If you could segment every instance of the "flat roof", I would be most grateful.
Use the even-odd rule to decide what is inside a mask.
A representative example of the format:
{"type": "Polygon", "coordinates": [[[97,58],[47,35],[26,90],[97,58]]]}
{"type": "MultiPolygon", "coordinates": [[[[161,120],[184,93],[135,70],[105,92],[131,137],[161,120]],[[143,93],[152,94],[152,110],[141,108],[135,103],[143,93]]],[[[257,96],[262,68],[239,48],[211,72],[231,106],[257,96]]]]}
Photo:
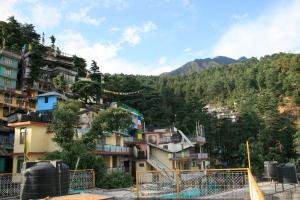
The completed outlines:
{"type": "Polygon", "coordinates": [[[43,126],[48,126],[48,123],[42,122],[24,121],[26,122],[21,122],[9,123],[8,126],[13,127],[24,126],[28,125],[43,126]]]}

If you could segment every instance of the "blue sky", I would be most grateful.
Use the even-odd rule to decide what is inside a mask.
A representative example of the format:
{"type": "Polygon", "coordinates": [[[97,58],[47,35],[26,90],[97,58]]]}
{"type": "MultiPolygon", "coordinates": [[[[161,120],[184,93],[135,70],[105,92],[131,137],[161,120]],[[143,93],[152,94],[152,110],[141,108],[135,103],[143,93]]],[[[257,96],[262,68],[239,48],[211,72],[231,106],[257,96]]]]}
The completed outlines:
{"type": "Polygon", "coordinates": [[[93,58],[97,61],[103,72],[116,73],[156,75],[176,68],[191,60],[222,55],[237,58],[242,56],[253,57],[258,57],[268,54],[279,52],[299,52],[300,46],[300,0],[294,0],[180,0],[51,0],[0,0],[0,20],[4,20],[9,16],[13,15],[20,21],[34,24],[39,33],[45,32],[47,44],[52,33],[57,39],[57,45],[67,53],[74,54],[84,57],[89,63],[93,58]]]}

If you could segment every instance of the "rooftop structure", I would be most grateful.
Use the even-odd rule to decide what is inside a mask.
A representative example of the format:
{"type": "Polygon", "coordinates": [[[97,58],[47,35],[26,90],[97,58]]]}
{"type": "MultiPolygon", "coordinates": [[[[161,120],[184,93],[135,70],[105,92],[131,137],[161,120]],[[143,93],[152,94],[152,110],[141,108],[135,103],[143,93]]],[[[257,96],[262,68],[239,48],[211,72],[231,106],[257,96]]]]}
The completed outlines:
{"type": "MultiPolygon", "coordinates": [[[[74,60],[73,56],[62,52],[58,48],[54,49],[51,47],[46,47],[47,51],[43,56],[44,60],[44,66],[40,66],[40,78],[32,86],[40,92],[46,92],[54,90],[53,82],[53,78],[62,73],[67,84],[69,89],[71,84],[75,82],[75,79],[78,74],[77,70],[75,69],[74,60]]],[[[24,54],[22,66],[21,81],[22,88],[24,89],[29,87],[28,80],[30,77],[31,66],[30,57],[31,52],[29,51],[24,54]]]]}

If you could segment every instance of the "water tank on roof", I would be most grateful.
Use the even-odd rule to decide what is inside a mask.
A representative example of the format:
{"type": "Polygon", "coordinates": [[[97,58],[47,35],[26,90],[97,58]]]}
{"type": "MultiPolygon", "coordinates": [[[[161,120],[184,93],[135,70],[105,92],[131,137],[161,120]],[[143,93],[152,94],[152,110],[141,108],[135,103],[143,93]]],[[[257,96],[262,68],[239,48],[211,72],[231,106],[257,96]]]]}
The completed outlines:
{"type": "Polygon", "coordinates": [[[264,164],[264,177],[266,178],[273,179],[277,179],[278,173],[278,167],[277,169],[278,162],[276,161],[265,161],[264,164]]]}
{"type": "Polygon", "coordinates": [[[278,167],[278,182],[281,183],[291,183],[296,184],[299,182],[297,181],[296,166],[294,164],[290,163],[285,163],[287,164],[279,164],[278,167]]]}

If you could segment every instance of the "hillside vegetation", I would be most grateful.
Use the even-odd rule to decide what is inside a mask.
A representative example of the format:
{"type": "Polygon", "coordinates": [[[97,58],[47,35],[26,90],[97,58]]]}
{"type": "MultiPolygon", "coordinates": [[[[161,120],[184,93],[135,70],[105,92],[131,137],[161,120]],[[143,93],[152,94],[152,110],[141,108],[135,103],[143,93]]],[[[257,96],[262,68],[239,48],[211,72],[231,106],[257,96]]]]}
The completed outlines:
{"type": "Polygon", "coordinates": [[[218,158],[231,167],[245,165],[244,146],[245,140],[250,140],[252,146],[254,166],[259,173],[263,165],[263,160],[278,160],[279,162],[296,161],[299,157],[300,135],[294,123],[299,116],[286,112],[279,112],[278,108],[284,104],[283,97],[288,96],[293,105],[299,105],[300,101],[300,55],[280,53],[263,57],[259,60],[255,58],[248,59],[240,62],[227,65],[219,65],[190,75],[180,76],[151,76],[113,75],[108,76],[105,87],[112,90],[128,92],[143,89],[141,93],[128,96],[106,96],[106,100],[116,100],[137,108],[145,115],[146,127],[150,129],[156,127],[164,127],[174,124],[188,134],[195,134],[195,122],[199,120],[205,127],[207,142],[206,149],[210,153],[212,165],[218,158]],[[234,123],[226,119],[218,119],[208,114],[201,108],[208,103],[223,106],[239,112],[239,120],[234,123]]]}

